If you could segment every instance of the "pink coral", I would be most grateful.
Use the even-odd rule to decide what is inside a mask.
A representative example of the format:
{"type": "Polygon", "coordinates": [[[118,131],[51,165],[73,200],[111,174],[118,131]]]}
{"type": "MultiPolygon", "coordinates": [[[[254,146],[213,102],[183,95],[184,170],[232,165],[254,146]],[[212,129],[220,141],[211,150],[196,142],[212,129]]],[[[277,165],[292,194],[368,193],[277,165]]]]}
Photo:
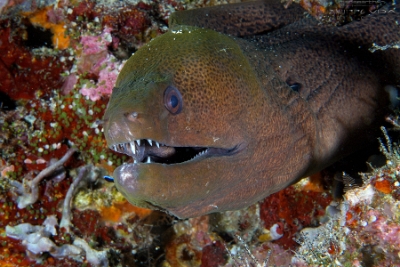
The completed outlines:
{"type": "Polygon", "coordinates": [[[101,96],[107,96],[111,95],[114,86],[118,75],[124,63],[119,62],[115,62],[115,58],[111,55],[108,55],[105,60],[103,64],[104,68],[99,72],[99,78],[97,84],[93,86],[92,84],[85,84],[80,91],[83,95],[89,97],[93,101],[99,100],[101,96]]]}
{"type": "Polygon", "coordinates": [[[110,35],[111,28],[105,27],[103,31],[100,35],[96,36],[81,36],[80,42],[82,45],[82,52],[81,56],[78,61],[78,68],[79,72],[84,73],[86,72],[95,74],[97,75],[102,65],[106,60],[108,56],[108,47],[112,41],[111,33],[110,35]]]}
{"type": "Polygon", "coordinates": [[[371,217],[373,216],[377,218],[374,222],[372,222],[367,226],[365,227],[365,231],[367,231],[371,234],[380,238],[376,239],[383,248],[390,246],[399,250],[400,246],[400,226],[397,224],[392,222],[388,222],[387,218],[386,218],[378,212],[374,210],[367,211],[367,216],[371,217]]]}
{"type": "Polygon", "coordinates": [[[93,74],[98,77],[97,83],[87,83],[82,87],[80,91],[83,95],[88,97],[93,101],[99,100],[103,96],[109,96],[115,83],[120,70],[124,63],[118,62],[116,58],[108,52],[108,46],[112,43],[113,39],[110,33],[112,28],[106,27],[99,36],[82,36],[80,41],[82,45],[82,54],[78,61],[78,69],[81,74],[86,73],[93,74]]]}
{"type": "Polygon", "coordinates": [[[81,36],[81,43],[83,46],[83,53],[86,55],[97,54],[103,51],[107,51],[107,46],[111,43],[112,39],[110,32],[111,32],[111,28],[107,27],[106,26],[100,36],[81,36]]]}

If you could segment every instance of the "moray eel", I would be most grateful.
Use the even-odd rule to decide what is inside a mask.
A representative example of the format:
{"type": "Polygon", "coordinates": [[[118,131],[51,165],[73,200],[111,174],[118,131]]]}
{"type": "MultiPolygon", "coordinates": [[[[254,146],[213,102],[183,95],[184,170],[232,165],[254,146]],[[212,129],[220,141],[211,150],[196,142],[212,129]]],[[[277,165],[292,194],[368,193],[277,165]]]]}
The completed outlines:
{"type": "Polygon", "coordinates": [[[120,73],[104,116],[105,137],[110,148],[133,157],[133,161],[118,167],[114,173],[116,187],[133,204],[141,207],[163,210],[180,218],[192,217],[210,213],[243,208],[299,180],[324,168],[368,141],[382,122],[389,103],[388,91],[395,96],[400,72],[400,53],[395,47],[400,42],[399,13],[393,8],[386,8],[386,13],[377,13],[339,28],[321,25],[312,18],[304,17],[301,9],[294,6],[286,10],[276,1],[256,1],[174,13],[170,20],[170,30],[142,47],[128,60],[120,73]]]}

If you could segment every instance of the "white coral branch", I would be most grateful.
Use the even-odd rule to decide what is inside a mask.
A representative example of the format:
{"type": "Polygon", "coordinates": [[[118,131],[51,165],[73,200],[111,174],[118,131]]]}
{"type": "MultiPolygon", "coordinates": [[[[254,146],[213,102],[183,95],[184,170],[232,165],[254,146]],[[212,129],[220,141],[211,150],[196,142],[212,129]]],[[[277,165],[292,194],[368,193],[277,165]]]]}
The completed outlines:
{"type": "Polygon", "coordinates": [[[39,191],[38,186],[39,182],[56,171],[60,167],[78,150],[75,148],[70,148],[66,153],[61,159],[50,166],[43,170],[32,180],[28,180],[27,177],[24,178],[22,183],[14,180],[10,181],[10,184],[14,187],[17,194],[19,195],[17,199],[18,207],[20,209],[24,208],[34,203],[38,200],[39,191]]]}

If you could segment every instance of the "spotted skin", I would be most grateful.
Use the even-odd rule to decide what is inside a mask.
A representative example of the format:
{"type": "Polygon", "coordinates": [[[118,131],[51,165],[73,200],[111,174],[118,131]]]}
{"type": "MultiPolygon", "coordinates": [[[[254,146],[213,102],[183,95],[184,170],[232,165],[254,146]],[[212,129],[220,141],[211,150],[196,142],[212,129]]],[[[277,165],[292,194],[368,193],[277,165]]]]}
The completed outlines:
{"type": "MultiPolygon", "coordinates": [[[[214,148],[219,151],[235,151],[230,154],[200,156],[193,160],[175,164],[146,163],[124,164],[114,171],[115,185],[133,205],[163,210],[181,218],[194,217],[209,213],[243,208],[327,166],[367,142],[382,122],[389,103],[384,86],[399,84],[399,49],[370,52],[371,44],[388,45],[400,40],[400,32],[396,22],[400,17],[396,11],[373,15],[339,28],[320,25],[312,18],[303,18],[303,12],[294,7],[291,11],[265,8],[266,2],[257,1],[235,5],[178,13],[171,16],[171,30],[142,47],[130,58],[120,73],[104,117],[105,135],[109,146],[141,139],[150,139],[170,147],[201,147],[214,148]],[[164,92],[169,85],[177,89],[182,97],[182,110],[177,115],[169,112],[164,102],[164,92]],[[261,6],[265,16],[253,15],[261,6]],[[222,22],[217,20],[218,14],[224,14],[222,22]],[[198,28],[193,21],[206,28],[198,28]],[[265,31],[260,27],[267,24],[265,31]],[[270,24],[264,18],[271,18],[270,24]]],[[[274,6],[279,3],[270,1],[274,6]]]]}

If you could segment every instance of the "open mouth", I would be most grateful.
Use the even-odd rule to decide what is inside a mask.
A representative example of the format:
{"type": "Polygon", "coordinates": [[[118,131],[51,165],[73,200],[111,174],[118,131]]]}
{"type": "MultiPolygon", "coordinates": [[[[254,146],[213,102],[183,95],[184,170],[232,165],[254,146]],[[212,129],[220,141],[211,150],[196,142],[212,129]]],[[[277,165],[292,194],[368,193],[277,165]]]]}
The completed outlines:
{"type": "Polygon", "coordinates": [[[127,154],[126,155],[133,157],[134,163],[150,163],[173,164],[178,164],[194,160],[202,157],[231,155],[237,152],[237,145],[233,148],[229,149],[209,147],[176,147],[170,146],[148,139],[140,139],[123,143],[114,144],[109,147],[116,152],[127,154]]]}

